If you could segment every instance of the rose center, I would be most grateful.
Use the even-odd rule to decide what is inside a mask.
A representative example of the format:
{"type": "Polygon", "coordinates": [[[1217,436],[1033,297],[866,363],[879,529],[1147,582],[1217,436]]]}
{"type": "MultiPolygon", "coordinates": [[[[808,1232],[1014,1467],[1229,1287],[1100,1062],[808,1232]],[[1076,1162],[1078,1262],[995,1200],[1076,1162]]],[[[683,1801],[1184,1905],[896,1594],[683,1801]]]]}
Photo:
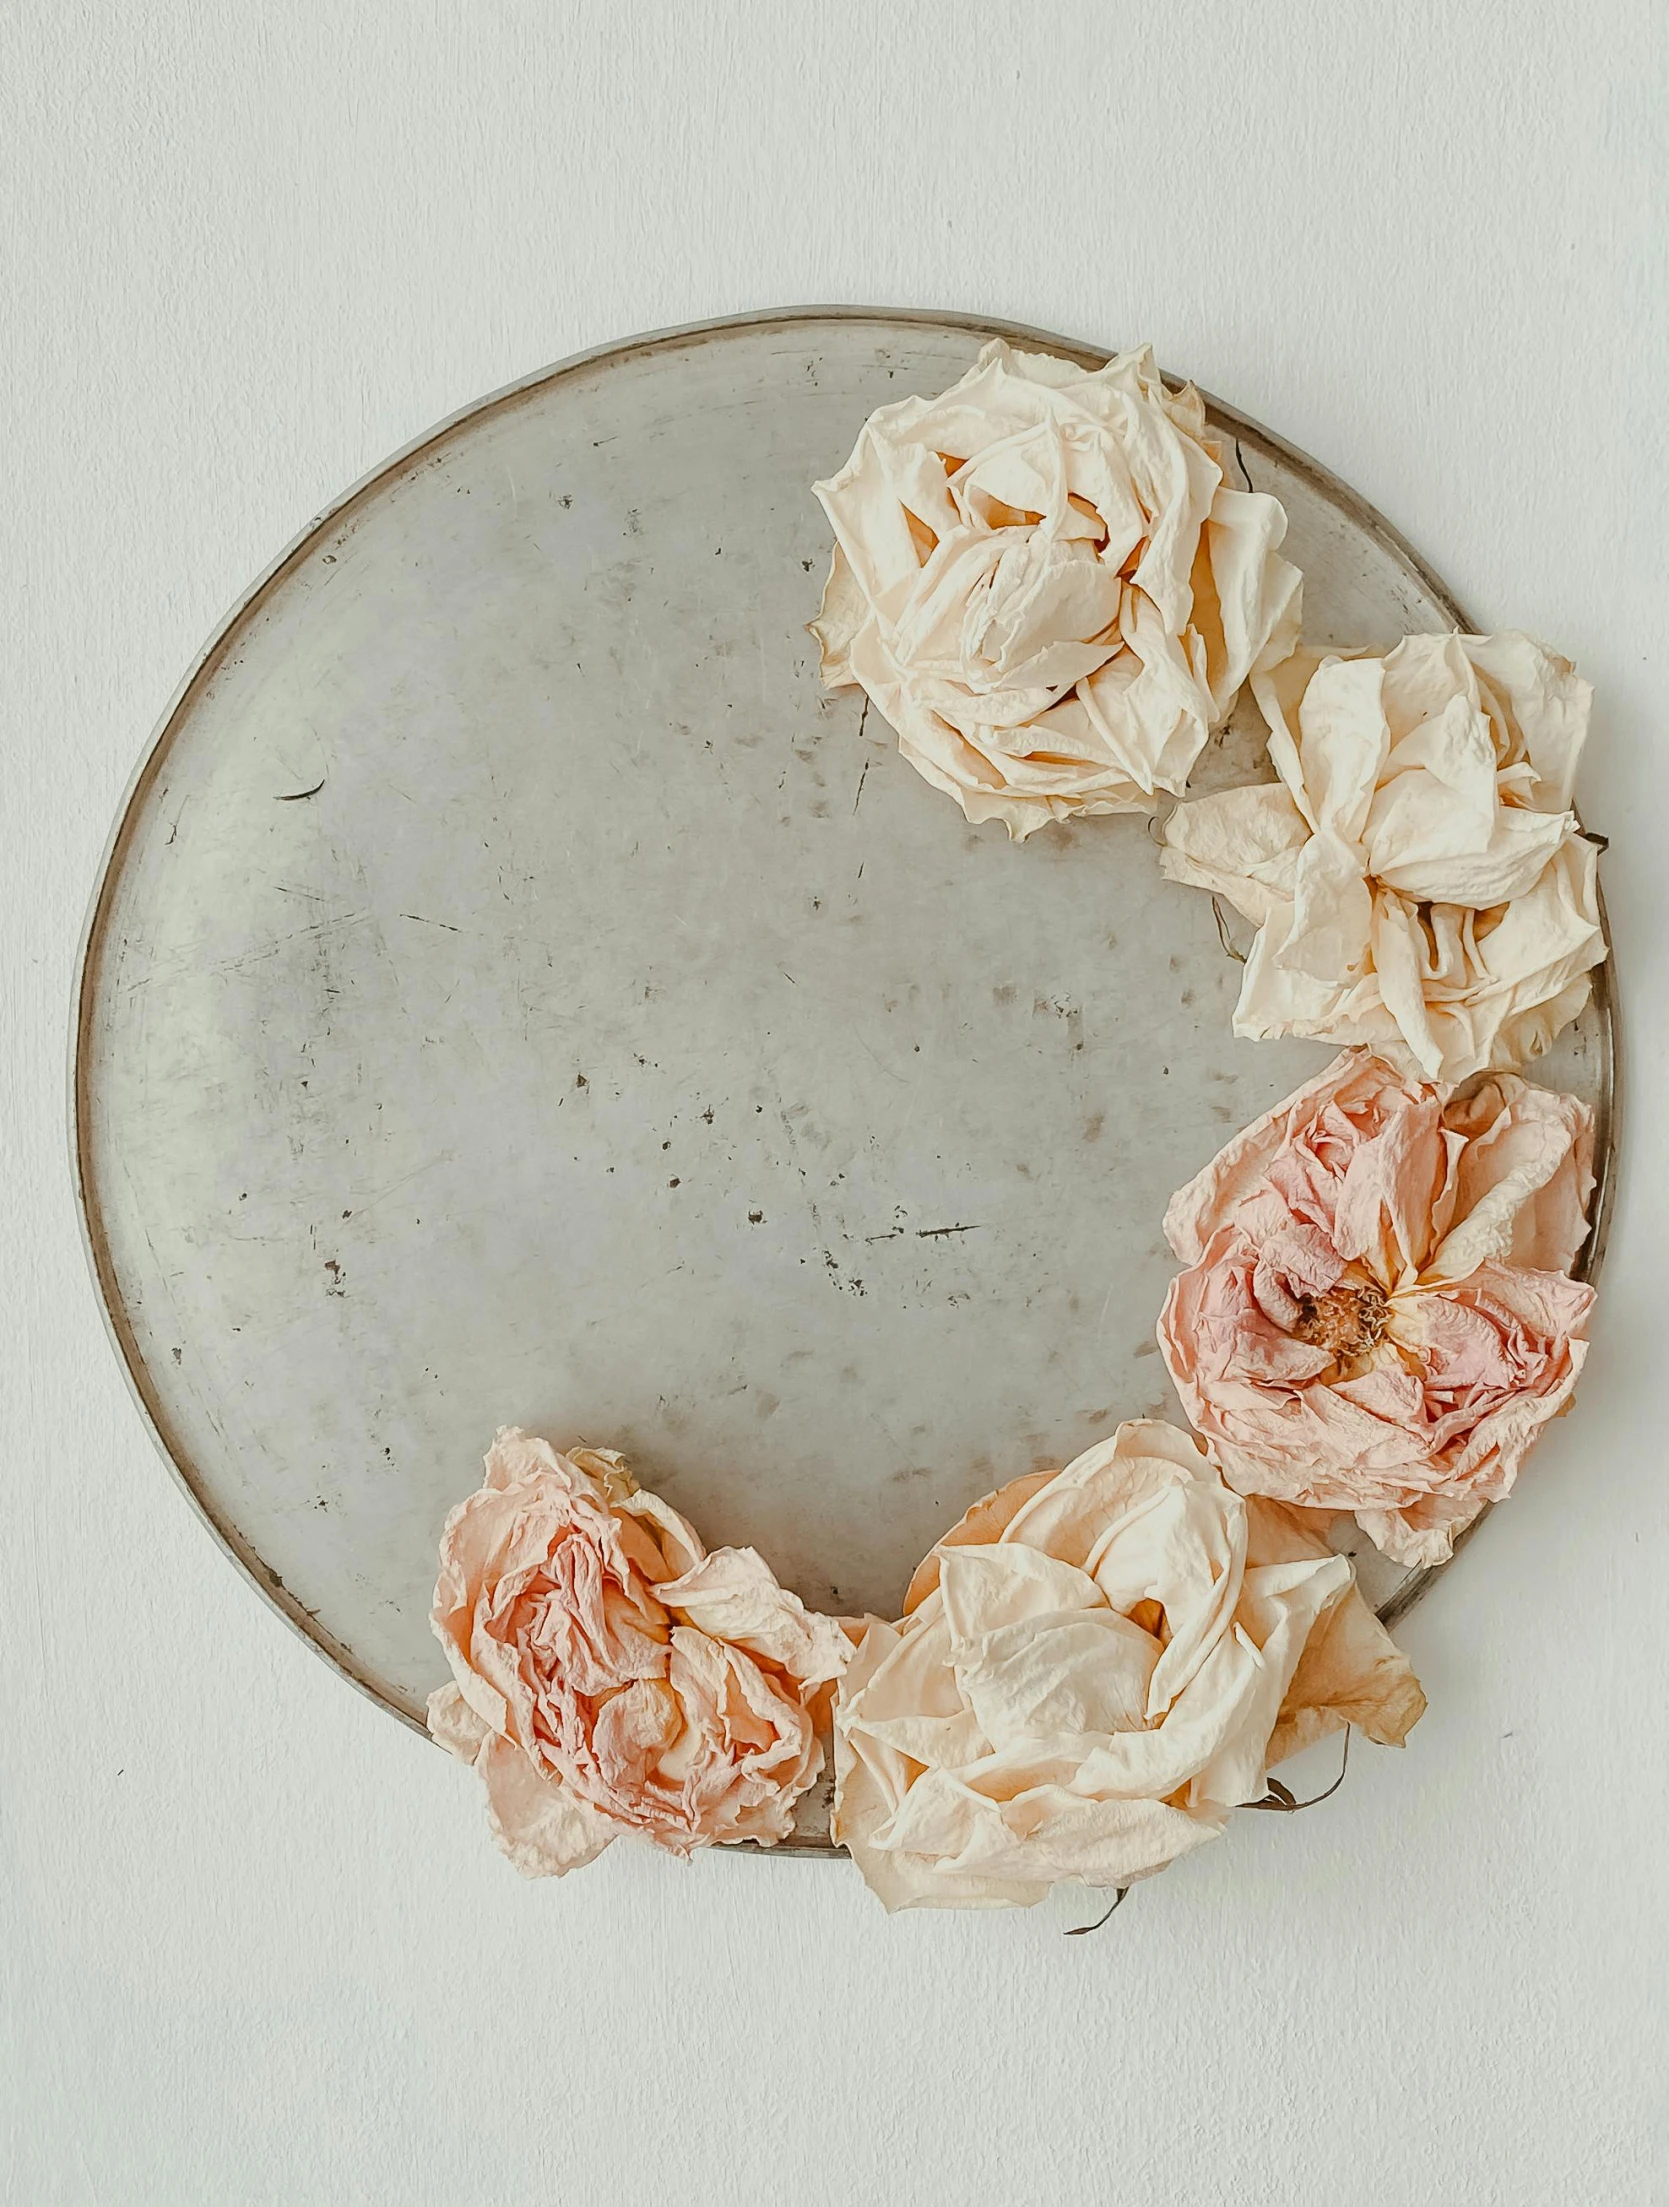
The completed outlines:
{"type": "Polygon", "coordinates": [[[1335,1360],[1343,1362],[1367,1355],[1378,1344],[1387,1329],[1388,1305],[1384,1291],[1374,1282],[1338,1286],[1320,1297],[1298,1297],[1298,1316],[1289,1329],[1294,1337],[1326,1350],[1335,1360]]]}
{"type": "Polygon", "coordinates": [[[1131,1621],[1163,1645],[1168,1643],[1170,1635],[1165,1609],[1158,1600],[1150,1597],[1140,1601],[1127,1613],[1131,1621]]]}

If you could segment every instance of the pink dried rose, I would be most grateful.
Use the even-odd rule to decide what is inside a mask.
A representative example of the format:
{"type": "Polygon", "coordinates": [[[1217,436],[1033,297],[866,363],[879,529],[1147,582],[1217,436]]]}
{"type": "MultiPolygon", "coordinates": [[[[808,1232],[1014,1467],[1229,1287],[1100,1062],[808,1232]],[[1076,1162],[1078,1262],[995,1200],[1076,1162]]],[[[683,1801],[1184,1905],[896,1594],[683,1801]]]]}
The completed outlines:
{"type": "Polygon", "coordinates": [[[790,1834],[795,1803],[819,1777],[824,1758],[808,1703],[843,1671],[851,1648],[833,1619],[806,1611],[753,1549],[707,1551],[683,1516],[636,1486],[618,1454],[581,1448],[567,1455],[515,1428],[502,1429],[487,1456],[484,1483],[447,1518],[432,1617],[455,1681],[429,1697],[431,1734],[483,1776],[494,1837],[523,1875],[560,1875],[591,1860],[621,1834],[636,1835],[680,1855],[713,1842],[777,1842],[790,1834]]]}
{"type": "Polygon", "coordinates": [[[1501,1073],[1462,1088],[1407,1078],[1370,1053],[1355,1049],[1235,1139],[1169,1203],[1164,1231],[1186,1269],[1172,1284],[1158,1328],[1162,1352],[1185,1409],[1237,1490],[1350,1512],[1387,1557],[1412,1565],[1440,1563],[1484,1505],[1507,1494],[1539,1430],[1568,1404],[1584,1359],[1592,1289],[1568,1276],[1586,1235],[1594,1133],[1592,1111],[1578,1100],[1501,1073]]]}

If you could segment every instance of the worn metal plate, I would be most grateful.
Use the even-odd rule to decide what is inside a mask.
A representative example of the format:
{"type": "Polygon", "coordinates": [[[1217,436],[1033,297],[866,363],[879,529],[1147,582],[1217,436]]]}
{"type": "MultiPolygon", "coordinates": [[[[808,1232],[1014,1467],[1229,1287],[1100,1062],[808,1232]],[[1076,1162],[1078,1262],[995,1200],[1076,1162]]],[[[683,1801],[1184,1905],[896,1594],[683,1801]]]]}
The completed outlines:
{"type": "MultiPolygon", "coordinates": [[[[438,1529],[500,1421],[618,1448],[714,1542],[754,1542],[813,1604],[894,1612],[913,1561],[974,1496],[1038,1465],[1061,1463],[1132,1414],[1174,1412],[1152,1329],[1173,1266],[1159,1231],[1166,1197],[1233,1132],[1327,1060],[1315,1046],[1237,1044],[1229,1020],[1239,980],[1205,896],[1163,883],[1143,819],[1096,820],[1012,847],[917,778],[855,697],[821,694],[810,638],[829,542],[808,485],[840,464],[875,404],[952,382],[990,330],[955,320],[840,311],[769,316],[636,342],[558,367],[463,414],[349,494],[254,588],[188,679],[132,789],[94,909],[80,988],[76,1152],[91,1254],[120,1349],[156,1434],[206,1516],[255,1581],[346,1675],[413,1722],[444,1667],[426,1623],[438,1529]]],[[[1303,457],[1218,407],[1251,481],[1285,500],[1313,639],[1371,643],[1460,620],[1450,597],[1372,513],[1303,457]]],[[[1611,1033],[1603,994],[1547,1072],[1608,1108],[1611,1033]]],[[[1207,755],[1201,785],[1256,770],[1254,715],[1207,755]]],[[[1378,1599],[1411,1591],[1381,1566],[1378,1599]]]]}

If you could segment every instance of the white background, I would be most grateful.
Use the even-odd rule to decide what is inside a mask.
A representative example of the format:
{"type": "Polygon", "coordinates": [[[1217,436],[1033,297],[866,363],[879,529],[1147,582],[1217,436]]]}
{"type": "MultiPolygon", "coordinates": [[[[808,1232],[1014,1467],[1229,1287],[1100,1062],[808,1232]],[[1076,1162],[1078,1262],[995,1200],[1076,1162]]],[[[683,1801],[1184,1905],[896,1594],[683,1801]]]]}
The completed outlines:
{"type": "Polygon", "coordinates": [[[1669,2200],[1669,1669],[1665,1076],[1666,339],[1666,12],[1648,0],[1126,6],[1119,1],[557,5],[16,0],[0,13],[0,162],[5,168],[0,505],[1,1274],[5,1278],[0,1535],[0,1965],[4,1971],[0,2188],[15,2202],[925,2201],[1641,2202],[1669,2200]],[[1599,688],[1583,809],[1615,841],[1604,872],[1622,967],[1628,1054],[1626,1171],[1594,1351],[1578,1409],[1406,1632],[1433,1704],[1404,1756],[1363,1753],[1340,1797],[1308,1818],[1254,1818],[1140,1893],[1098,1939],[1062,1941],[1082,1903],[1015,1915],[885,1917],[846,1867],[708,1857],[687,1870],[627,1846],[564,1884],[522,1885],[490,1846],[474,1784],[340,1681],[237,1579],[156,1461],[104,1341],[76,1239],[65,1156],[64,1042],[75,939],[113,810],[158,711],[220,612],[317,507],[436,417],[569,350],[697,317],[808,300],[985,310],[1113,345],[1138,339],[1343,473],[1429,555],[1482,626],[1525,625],[1573,655],[1599,688]]]}

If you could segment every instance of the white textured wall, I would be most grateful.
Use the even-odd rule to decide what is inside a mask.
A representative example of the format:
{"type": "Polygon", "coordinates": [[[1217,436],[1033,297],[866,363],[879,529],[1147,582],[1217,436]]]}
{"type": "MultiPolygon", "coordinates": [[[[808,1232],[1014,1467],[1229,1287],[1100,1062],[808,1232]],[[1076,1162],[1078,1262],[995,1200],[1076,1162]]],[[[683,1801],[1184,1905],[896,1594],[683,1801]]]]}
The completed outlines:
{"type": "Polygon", "coordinates": [[[7,1284],[0,1433],[0,1971],[0,2189],[14,2202],[751,2201],[1648,2202],[1669,2199],[1669,1671],[1665,1076],[1666,454],[1665,11],[1652,0],[1125,6],[1122,0],[640,4],[17,0],[0,11],[2,425],[0,1266],[7,1284]],[[846,1869],[710,1857],[687,1871],[627,1847],[565,1885],[523,1886],[488,1846],[477,1793],[455,1768],[346,1688],[237,1580],[156,1462],[105,1346],[76,1240],[64,1153],[64,1037],[73,946],[111,814],[160,705],[220,611],[314,509],[434,418],[548,359],[644,327],[807,299],[954,305],[1121,343],[1138,337],[1350,478],[1428,553],[1484,624],[1527,624],[1579,657],[1601,699],[1583,804],[1616,844],[1606,865],[1627,1010],[1629,1150],[1598,1338],[1579,1409],[1407,1631],[1433,1702],[1405,1757],[1364,1754],[1339,1799],[1307,1819],[1256,1818],[1141,1893],[1097,1941],[1061,1941],[1078,1911],[888,1922],[846,1869]]]}

